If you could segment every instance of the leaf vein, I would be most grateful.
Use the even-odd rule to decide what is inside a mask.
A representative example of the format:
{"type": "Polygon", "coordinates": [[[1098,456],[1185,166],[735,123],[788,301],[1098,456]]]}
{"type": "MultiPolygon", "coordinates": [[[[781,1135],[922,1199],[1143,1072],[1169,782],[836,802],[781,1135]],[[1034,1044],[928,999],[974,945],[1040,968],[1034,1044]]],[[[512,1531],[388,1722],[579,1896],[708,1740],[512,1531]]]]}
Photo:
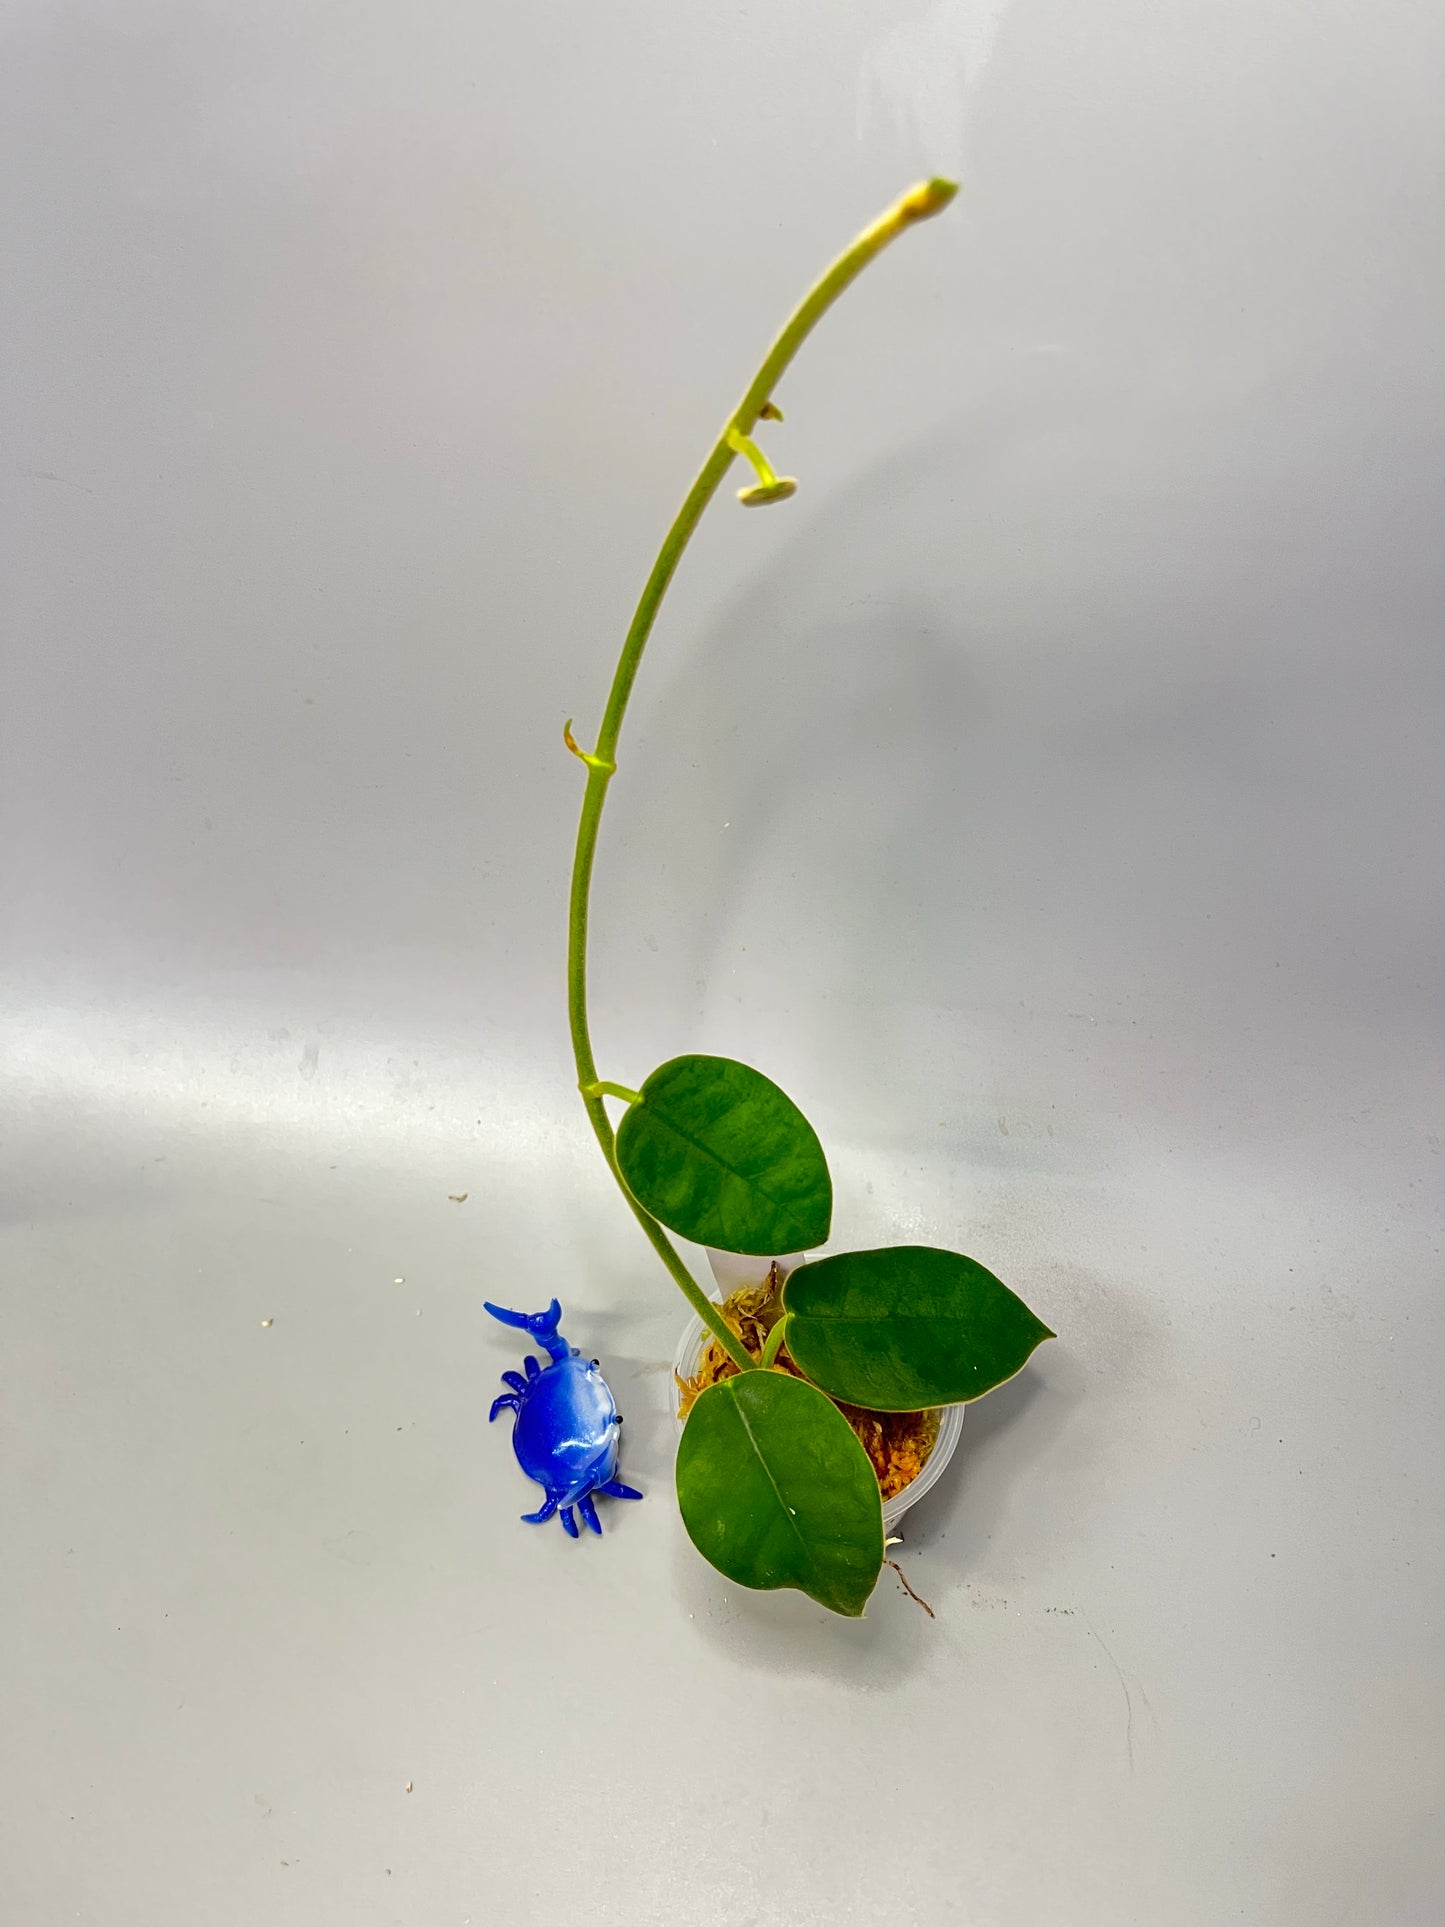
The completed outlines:
{"type": "Polygon", "coordinates": [[[651,1107],[656,1122],[715,1164],[723,1173],[754,1189],[776,1209],[795,1218],[798,1209],[797,1205],[778,1198],[757,1179],[728,1163],[723,1156],[703,1141],[692,1136],[654,1103],[651,1107]]]}

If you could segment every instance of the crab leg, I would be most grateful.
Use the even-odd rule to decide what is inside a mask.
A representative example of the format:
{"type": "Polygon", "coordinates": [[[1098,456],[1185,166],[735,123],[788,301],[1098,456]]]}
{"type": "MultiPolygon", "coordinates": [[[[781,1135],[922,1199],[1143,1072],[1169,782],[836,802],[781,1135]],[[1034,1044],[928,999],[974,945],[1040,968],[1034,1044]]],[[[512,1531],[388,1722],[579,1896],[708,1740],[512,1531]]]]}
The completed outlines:
{"type": "Polygon", "coordinates": [[[493,1401],[489,1414],[489,1422],[494,1422],[502,1409],[520,1410],[519,1398],[514,1394],[501,1394],[493,1401]]]}
{"type": "Polygon", "coordinates": [[[561,1522],[568,1535],[575,1539],[580,1536],[572,1507],[568,1505],[561,1509],[561,1522]]]}
{"type": "Polygon", "coordinates": [[[521,1515],[522,1521],[530,1523],[541,1523],[550,1519],[556,1512],[558,1508],[558,1502],[557,1498],[549,1494],[543,1507],[533,1514],[527,1515],[521,1515]]]}
{"type": "Polygon", "coordinates": [[[643,1496],[640,1492],[615,1479],[610,1479],[596,1488],[600,1494],[623,1499],[640,1500],[643,1496]]]}
{"type": "Polygon", "coordinates": [[[600,1536],[603,1529],[592,1498],[590,1494],[585,1494],[577,1501],[577,1509],[584,1523],[591,1531],[600,1536]]]}

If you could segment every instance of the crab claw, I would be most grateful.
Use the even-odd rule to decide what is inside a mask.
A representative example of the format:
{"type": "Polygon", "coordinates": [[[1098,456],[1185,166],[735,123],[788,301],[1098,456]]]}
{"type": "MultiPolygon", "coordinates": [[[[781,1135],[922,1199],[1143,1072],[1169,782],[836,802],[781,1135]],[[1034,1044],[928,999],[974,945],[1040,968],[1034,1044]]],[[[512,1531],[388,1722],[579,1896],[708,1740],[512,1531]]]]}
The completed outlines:
{"type": "Polygon", "coordinates": [[[529,1329],[529,1315],[501,1307],[488,1301],[484,1301],[484,1308],[491,1316],[509,1326],[520,1329],[529,1329]]]}
{"type": "Polygon", "coordinates": [[[559,1337],[558,1332],[562,1311],[559,1301],[554,1297],[545,1311],[529,1314],[501,1307],[484,1300],[484,1309],[492,1316],[506,1325],[526,1331],[540,1341],[554,1361],[566,1357],[570,1349],[559,1337]]]}
{"type": "Polygon", "coordinates": [[[554,1297],[546,1311],[533,1314],[528,1314],[501,1307],[484,1300],[484,1309],[497,1320],[514,1328],[526,1330],[534,1336],[541,1337],[554,1334],[558,1327],[562,1313],[559,1301],[554,1297]]]}

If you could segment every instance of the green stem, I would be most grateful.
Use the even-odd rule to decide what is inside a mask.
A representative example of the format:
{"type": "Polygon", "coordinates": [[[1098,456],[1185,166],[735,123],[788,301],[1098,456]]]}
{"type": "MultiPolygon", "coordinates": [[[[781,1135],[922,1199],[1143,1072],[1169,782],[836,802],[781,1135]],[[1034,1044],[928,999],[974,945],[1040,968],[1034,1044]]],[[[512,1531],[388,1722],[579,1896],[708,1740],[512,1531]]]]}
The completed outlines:
{"type": "Polygon", "coordinates": [[[784,1341],[788,1317],[786,1313],[779,1318],[770,1331],[759,1361],[761,1368],[768,1369],[773,1366],[784,1341]]]}
{"type": "Polygon", "coordinates": [[[666,536],[643,589],[617,663],[594,753],[585,759],[588,772],[577,836],[569,902],[568,1005],[572,1044],[584,1105],[608,1166],[659,1257],[713,1335],[740,1369],[753,1369],[755,1364],[688,1270],[660,1224],[631,1197],[618,1169],[613,1131],[604,1106],[590,1036],[587,1000],[587,949],[590,890],[602,811],[616,762],[616,748],[635,678],[661,603],[690,538],[734,458],[736,441],[746,438],[770,404],[774,389],[811,330],[869,262],[910,226],[943,210],[957,190],[952,182],[932,180],[915,187],[853,241],[816,282],[785,323],[704,462],[666,536]]]}

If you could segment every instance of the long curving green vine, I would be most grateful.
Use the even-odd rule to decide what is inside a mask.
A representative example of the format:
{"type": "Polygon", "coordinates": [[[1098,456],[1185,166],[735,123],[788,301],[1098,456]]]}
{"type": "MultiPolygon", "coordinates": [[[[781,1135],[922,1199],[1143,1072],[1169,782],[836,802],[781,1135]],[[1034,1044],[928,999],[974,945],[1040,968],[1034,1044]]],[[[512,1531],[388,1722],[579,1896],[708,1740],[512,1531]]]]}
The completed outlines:
{"type": "Polygon", "coordinates": [[[689,1412],[675,1470],[680,1509],[693,1545],[727,1577],[752,1588],[796,1587],[836,1613],[860,1617],[879,1576],[885,1553],[879,1485],[865,1450],[834,1399],[880,1411],[912,1411],[974,1399],[1016,1374],[1050,1331],[1013,1292],[973,1259],[925,1246],[835,1254],[800,1266],[783,1287],[783,1313],[760,1360],[751,1356],[684,1263],[668,1232],[719,1249],[769,1258],[823,1244],[832,1222],[832,1183],[819,1137],[791,1099],[759,1071],[727,1058],[691,1054],[666,1061],[637,1089],[598,1077],[587,1014],[587,954],[591,884],[599,829],[630,693],[663,598],[696,525],[735,459],[747,461],[757,479],[737,493],[746,506],[763,506],[792,496],[797,483],[775,473],[752,437],[760,422],[782,418],[773,400],[779,381],[812,328],[865,267],[907,229],[945,209],[957,190],[937,178],[915,186],[852,242],[815,283],[786,322],[708,454],[662,543],[625,638],[594,749],[583,751],[566,725],[565,742],[588,769],[571,881],[567,975],[570,1027],[581,1096],[608,1167],[665,1268],[738,1370],[701,1394],[689,1412]],[[771,1368],[783,1342],[801,1377],[771,1368]],[[604,1100],[610,1097],[627,1106],[615,1133],[604,1100]]]}

